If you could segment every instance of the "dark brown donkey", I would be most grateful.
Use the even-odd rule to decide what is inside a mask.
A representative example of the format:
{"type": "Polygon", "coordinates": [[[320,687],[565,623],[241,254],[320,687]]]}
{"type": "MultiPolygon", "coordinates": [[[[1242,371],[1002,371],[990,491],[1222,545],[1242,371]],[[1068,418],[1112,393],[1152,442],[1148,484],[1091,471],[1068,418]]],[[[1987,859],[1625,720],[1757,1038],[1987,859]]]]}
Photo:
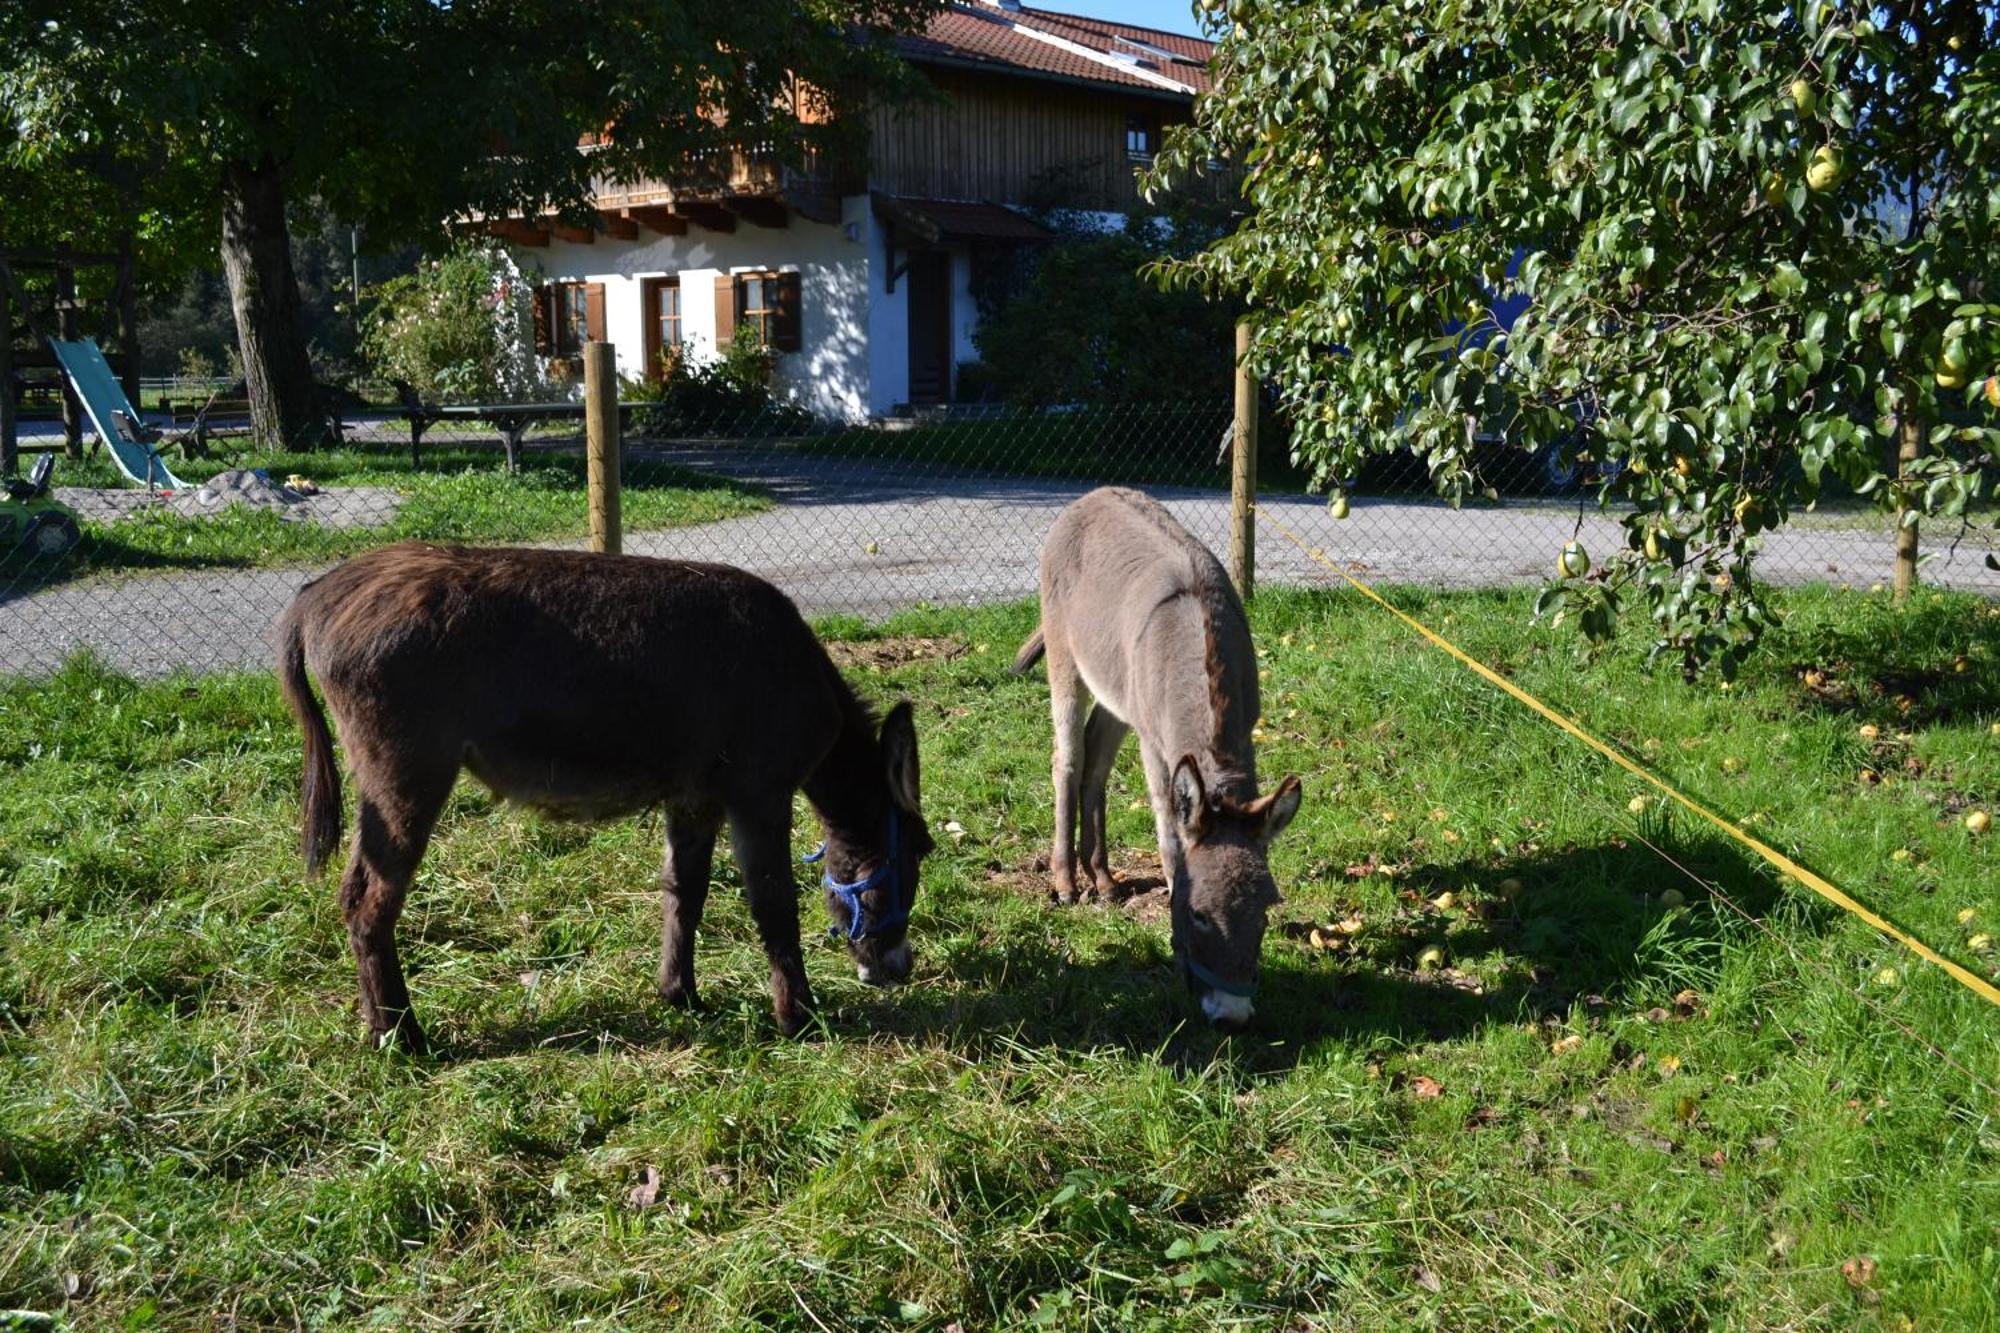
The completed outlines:
{"type": "Polygon", "coordinates": [[[693,942],[707,894],[717,829],[724,818],[770,964],[774,1014],[787,1035],[803,1027],[812,998],[803,966],[790,836],[793,793],[802,786],[823,827],[828,907],[865,982],[888,985],[908,976],[907,920],[930,837],[921,813],[917,746],[909,703],[899,704],[877,728],[787,597],[762,579],[728,566],[524,549],[475,549],[404,544],[354,557],[303,589],[280,622],[282,688],[304,731],[304,855],[315,868],[340,839],[341,791],[327,726],[307,681],[310,670],[335,718],[358,791],[358,828],[339,896],[359,970],[362,1012],[373,1037],[424,1048],[394,944],[394,926],[440,810],[463,767],[502,797],[570,818],[608,818],[655,806],[667,810],[660,993],[672,1005],[696,1002],[693,942]]]}
{"type": "Polygon", "coordinates": [[[1106,850],[1106,783],[1124,736],[1136,728],[1169,893],[1173,944],[1184,975],[1210,1021],[1235,1025],[1249,1019],[1267,913],[1278,898],[1265,849],[1293,817],[1302,798],[1299,779],[1286,776],[1269,795],[1258,797],[1252,730],[1260,709],[1255,654],[1242,604],[1215,557],[1152,499],[1128,488],[1101,488],[1082,497],[1060,513],[1045,543],[1040,562],[1041,623],[1014,663],[1022,673],[1046,652],[1054,727],[1055,836],[1051,860],[1057,898],[1074,902],[1079,888],[1077,834],[1080,821],[1083,871],[1099,893],[1115,893],[1106,850]]]}

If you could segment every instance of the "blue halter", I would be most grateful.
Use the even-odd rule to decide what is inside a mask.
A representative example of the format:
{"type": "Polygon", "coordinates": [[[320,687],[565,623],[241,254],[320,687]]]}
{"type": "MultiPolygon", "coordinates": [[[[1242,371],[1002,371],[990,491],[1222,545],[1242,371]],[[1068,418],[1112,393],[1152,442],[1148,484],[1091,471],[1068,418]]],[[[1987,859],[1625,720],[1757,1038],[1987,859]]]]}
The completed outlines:
{"type": "MultiPolygon", "coordinates": [[[[851,942],[877,936],[908,921],[910,904],[902,889],[900,878],[900,829],[897,809],[891,804],[887,824],[887,851],[881,863],[866,878],[851,882],[836,881],[829,871],[822,876],[825,887],[845,898],[850,910],[850,924],[844,937],[851,942]],[[871,923],[862,899],[863,894],[886,883],[890,886],[892,906],[890,912],[871,923]]],[[[816,851],[802,859],[806,863],[818,863],[824,859],[826,846],[823,841],[816,851]]],[[[838,927],[832,927],[828,934],[839,935],[838,927]]]]}
{"type": "Polygon", "coordinates": [[[1255,979],[1245,983],[1228,982],[1196,960],[1190,951],[1183,954],[1183,963],[1195,978],[1213,990],[1224,994],[1246,999],[1255,997],[1257,986],[1255,979]]]}

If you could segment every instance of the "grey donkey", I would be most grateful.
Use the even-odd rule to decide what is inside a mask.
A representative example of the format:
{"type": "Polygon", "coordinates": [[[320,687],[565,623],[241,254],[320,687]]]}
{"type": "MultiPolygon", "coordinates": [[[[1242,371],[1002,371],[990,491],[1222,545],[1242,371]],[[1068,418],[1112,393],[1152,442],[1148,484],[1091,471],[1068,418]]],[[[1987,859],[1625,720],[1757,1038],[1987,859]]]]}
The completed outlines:
{"type": "Polygon", "coordinates": [[[1043,548],[1040,565],[1041,624],[1016,658],[1015,673],[1024,673],[1046,654],[1054,729],[1055,828],[1051,864],[1056,899],[1074,903],[1080,889],[1115,896],[1106,847],[1106,785],[1126,732],[1137,730],[1170,900],[1173,944],[1182,974],[1209,1021],[1232,1026],[1250,1019],[1268,910],[1280,899],[1266,860],[1266,848],[1296,814],[1302,795],[1299,778],[1287,775],[1270,794],[1259,797],[1251,732],[1260,712],[1256,660],[1243,605],[1214,555],[1151,499],[1134,490],[1106,487],[1086,494],[1060,513],[1043,548]]]}

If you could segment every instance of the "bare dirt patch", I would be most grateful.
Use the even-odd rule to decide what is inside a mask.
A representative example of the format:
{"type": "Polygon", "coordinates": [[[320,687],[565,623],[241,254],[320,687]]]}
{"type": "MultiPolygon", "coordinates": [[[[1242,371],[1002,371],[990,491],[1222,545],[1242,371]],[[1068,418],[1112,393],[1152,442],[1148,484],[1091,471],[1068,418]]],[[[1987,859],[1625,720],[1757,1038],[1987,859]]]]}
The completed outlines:
{"type": "MultiPolygon", "coordinates": [[[[1115,853],[1111,868],[1119,889],[1116,900],[1088,899],[1085,905],[1109,908],[1148,924],[1164,924],[1169,919],[1169,898],[1155,852],[1135,848],[1115,853]]],[[[1010,867],[992,866],[987,873],[990,882],[1037,901],[1052,901],[1047,854],[1036,854],[1010,867]]]]}
{"type": "Polygon", "coordinates": [[[844,669],[863,668],[890,670],[916,663],[953,660],[969,651],[969,643],[961,639],[917,636],[895,636],[876,639],[832,641],[825,646],[834,663],[844,669]]]}

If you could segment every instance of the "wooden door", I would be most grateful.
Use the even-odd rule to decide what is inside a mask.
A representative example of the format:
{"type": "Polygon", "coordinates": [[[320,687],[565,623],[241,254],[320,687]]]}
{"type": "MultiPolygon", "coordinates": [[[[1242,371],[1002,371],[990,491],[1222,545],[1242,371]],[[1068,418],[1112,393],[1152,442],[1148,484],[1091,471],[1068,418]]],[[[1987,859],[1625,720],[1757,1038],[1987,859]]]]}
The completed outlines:
{"type": "Polygon", "coordinates": [[[948,400],[951,384],[951,268],[949,252],[931,250],[912,252],[905,280],[907,284],[909,353],[909,401],[914,405],[942,404],[948,400]]]}

